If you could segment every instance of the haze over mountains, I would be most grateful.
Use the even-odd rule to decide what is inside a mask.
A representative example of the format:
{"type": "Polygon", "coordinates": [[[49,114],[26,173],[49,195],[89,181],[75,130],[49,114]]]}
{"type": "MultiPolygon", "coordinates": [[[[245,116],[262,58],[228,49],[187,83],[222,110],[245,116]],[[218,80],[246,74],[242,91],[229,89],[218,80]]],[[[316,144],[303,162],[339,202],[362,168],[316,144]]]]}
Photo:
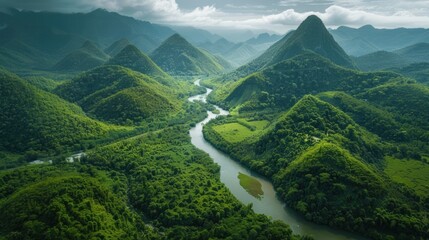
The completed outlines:
{"type": "Polygon", "coordinates": [[[376,240],[429,239],[429,72],[428,29],[376,29],[370,26],[354,29],[346,27],[328,31],[320,17],[309,15],[296,29],[284,35],[261,34],[239,43],[201,29],[158,25],[99,9],[91,12],[69,14],[10,10],[0,15],[0,74],[0,239],[311,239],[327,233],[340,239],[363,237],[376,240]],[[243,196],[262,204],[265,197],[280,202],[278,209],[272,204],[256,207],[243,200],[243,196]],[[295,211],[282,221],[274,220],[272,212],[285,212],[285,205],[295,211]],[[230,176],[224,171],[237,170],[238,176],[230,176]],[[303,227],[289,226],[290,221],[298,221],[303,227]],[[264,177],[262,185],[252,171],[264,177]]]}

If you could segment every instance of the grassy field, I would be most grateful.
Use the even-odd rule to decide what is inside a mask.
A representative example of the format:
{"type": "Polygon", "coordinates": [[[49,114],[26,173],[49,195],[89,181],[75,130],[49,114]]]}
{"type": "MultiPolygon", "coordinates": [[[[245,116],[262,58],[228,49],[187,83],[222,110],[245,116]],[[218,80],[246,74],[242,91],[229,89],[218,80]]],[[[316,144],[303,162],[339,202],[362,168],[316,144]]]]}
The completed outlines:
{"type": "Polygon", "coordinates": [[[259,199],[263,196],[264,192],[263,192],[261,183],[256,179],[250,176],[246,175],[242,173],[239,173],[238,177],[240,181],[240,185],[250,194],[255,197],[259,199]]]}
{"type": "Polygon", "coordinates": [[[414,189],[418,194],[422,195],[429,196],[429,165],[415,160],[401,160],[390,157],[386,157],[387,166],[385,172],[390,178],[397,182],[402,183],[414,189]]]}
{"type": "Polygon", "coordinates": [[[263,130],[269,123],[269,122],[265,120],[255,121],[248,121],[245,119],[238,119],[238,122],[245,126],[247,125],[250,126],[256,130],[263,130]]]}
{"type": "Polygon", "coordinates": [[[231,143],[235,143],[240,142],[259,133],[262,130],[270,123],[264,120],[262,121],[247,121],[244,119],[238,119],[238,121],[233,123],[228,123],[221,125],[214,126],[213,129],[215,131],[223,137],[227,142],[231,143]]]}

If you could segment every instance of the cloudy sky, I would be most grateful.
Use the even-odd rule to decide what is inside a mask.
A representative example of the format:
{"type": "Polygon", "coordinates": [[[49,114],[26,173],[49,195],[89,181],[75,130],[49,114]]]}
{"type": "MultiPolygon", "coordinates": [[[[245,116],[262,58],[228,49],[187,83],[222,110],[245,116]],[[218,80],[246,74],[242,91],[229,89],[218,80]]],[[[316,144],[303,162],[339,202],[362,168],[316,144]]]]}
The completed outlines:
{"type": "Polygon", "coordinates": [[[323,20],[328,27],[334,28],[342,25],[354,27],[359,27],[367,24],[371,24],[379,28],[416,27],[429,28],[429,0],[416,0],[412,1],[402,0],[271,0],[145,0],[18,0],[0,0],[0,5],[22,9],[69,12],[87,12],[97,8],[104,8],[110,11],[114,11],[140,19],[163,24],[193,26],[208,29],[243,29],[257,31],[263,30],[284,33],[294,28],[310,14],[316,14],[323,20]]]}

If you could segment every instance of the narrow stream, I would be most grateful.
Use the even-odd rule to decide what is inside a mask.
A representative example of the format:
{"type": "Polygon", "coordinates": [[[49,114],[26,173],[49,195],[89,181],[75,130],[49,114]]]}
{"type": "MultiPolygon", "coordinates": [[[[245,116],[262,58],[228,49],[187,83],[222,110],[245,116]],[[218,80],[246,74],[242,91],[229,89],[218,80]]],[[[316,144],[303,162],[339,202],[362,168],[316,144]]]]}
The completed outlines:
{"type": "MultiPolygon", "coordinates": [[[[291,229],[293,230],[294,234],[298,234],[311,236],[317,240],[340,240],[365,239],[365,238],[343,231],[338,230],[325,226],[312,223],[306,220],[291,209],[285,206],[285,204],[277,198],[276,193],[272,184],[268,179],[254,172],[232,159],[226,154],[218,150],[204,139],[202,131],[203,125],[220,115],[228,115],[229,112],[215,106],[220,111],[219,115],[208,111],[208,117],[191,129],[190,133],[192,144],[198,148],[208,153],[213,160],[221,167],[220,177],[222,182],[226,185],[236,198],[245,204],[253,203],[253,210],[257,213],[264,214],[271,217],[275,220],[281,220],[290,225],[291,229]],[[241,173],[251,176],[256,179],[262,184],[263,196],[259,199],[249,194],[239,183],[238,174],[241,173]]],[[[207,93],[194,96],[187,99],[191,102],[196,100],[206,102],[206,99],[212,90],[207,88],[207,93]]],[[[196,80],[195,84],[200,86],[200,80],[196,80]]]]}

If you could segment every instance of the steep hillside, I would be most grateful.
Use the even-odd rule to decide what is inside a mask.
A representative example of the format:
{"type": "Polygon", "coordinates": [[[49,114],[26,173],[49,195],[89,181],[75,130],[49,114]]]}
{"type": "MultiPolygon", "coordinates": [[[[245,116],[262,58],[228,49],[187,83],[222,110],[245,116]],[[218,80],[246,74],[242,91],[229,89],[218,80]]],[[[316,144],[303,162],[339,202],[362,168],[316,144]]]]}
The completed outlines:
{"type": "Polygon", "coordinates": [[[228,143],[215,129],[234,119],[218,119],[207,124],[204,128],[204,135],[209,141],[245,164],[271,178],[281,198],[311,221],[327,224],[362,233],[374,239],[382,239],[403,233],[407,236],[418,238],[426,237],[427,209],[422,201],[415,201],[417,194],[411,190],[397,185],[378,170],[384,167],[384,154],[388,153],[379,138],[361,127],[343,111],[310,95],[306,95],[295,104],[292,108],[275,119],[272,125],[267,127],[260,133],[236,143],[228,143]],[[391,206],[392,201],[410,210],[402,212],[391,206]],[[389,225],[393,220],[395,225],[389,225]]]}
{"type": "Polygon", "coordinates": [[[231,68],[230,65],[207,52],[201,50],[193,46],[178,34],[175,34],[169,38],[149,56],[163,69],[167,72],[173,75],[191,75],[214,74],[219,74],[231,68]]]}
{"type": "Polygon", "coordinates": [[[316,53],[330,60],[338,65],[349,68],[355,68],[353,61],[335,41],[326,28],[321,20],[313,14],[300,24],[297,30],[290,32],[273,45],[260,56],[249,63],[226,75],[208,82],[209,85],[221,85],[226,82],[234,81],[267,67],[277,64],[283,61],[305,53],[316,53]]]}
{"type": "Polygon", "coordinates": [[[108,47],[104,50],[104,52],[112,57],[116,56],[119,52],[120,52],[126,47],[131,44],[127,39],[123,38],[113,43],[108,47]]]}
{"type": "Polygon", "coordinates": [[[376,105],[384,108],[395,114],[399,119],[412,125],[419,126],[424,129],[429,130],[429,125],[428,121],[429,117],[429,88],[420,84],[416,84],[411,81],[409,82],[386,84],[379,86],[359,95],[360,98],[363,98],[376,105]]]}
{"type": "Polygon", "coordinates": [[[177,103],[172,90],[154,80],[148,76],[120,66],[102,66],[81,75],[69,82],[58,87],[55,92],[65,99],[78,104],[87,112],[100,119],[118,123],[137,123],[142,120],[151,117],[158,117],[175,113],[177,103]]]}
{"type": "Polygon", "coordinates": [[[15,75],[4,70],[0,71],[0,105],[2,110],[0,116],[0,148],[10,151],[22,152],[30,149],[37,150],[58,150],[78,144],[83,140],[103,136],[108,130],[107,126],[91,119],[85,116],[81,109],[75,105],[69,103],[50,93],[37,89],[15,75]]]}
{"type": "Polygon", "coordinates": [[[375,106],[364,100],[358,99],[350,95],[343,92],[325,92],[318,94],[318,97],[324,101],[328,102],[348,114],[356,122],[370,131],[387,140],[400,141],[405,141],[406,135],[401,128],[401,124],[395,120],[394,115],[386,110],[375,106]]]}
{"type": "Polygon", "coordinates": [[[72,52],[66,56],[56,64],[53,68],[53,70],[58,71],[64,72],[83,71],[91,69],[101,65],[105,63],[109,57],[91,42],[87,41],[77,50],[72,52]]]}
{"type": "Polygon", "coordinates": [[[143,53],[133,45],[128,45],[123,49],[111,59],[107,63],[107,65],[117,65],[125,67],[142,73],[154,77],[156,77],[165,81],[166,81],[171,77],[166,73],[154,62],[147,55],[143,53]]]}
{"type": "Polygon", "coordinates": [[[240,106],[240,111],[245,111],[279,107],[284,109],[291,106],[301,97],[306,94],[312,94],[325,91],[340,90],[353,92],[373,87],[399,75],[392,73],[364,73],[353,70],[340,67],[319,55],[312,53],[307,53],[279,63],[234,82],[225,85],[219,88],[210,96],[211,100],[224,106],[230,108],[240,106]]]}

